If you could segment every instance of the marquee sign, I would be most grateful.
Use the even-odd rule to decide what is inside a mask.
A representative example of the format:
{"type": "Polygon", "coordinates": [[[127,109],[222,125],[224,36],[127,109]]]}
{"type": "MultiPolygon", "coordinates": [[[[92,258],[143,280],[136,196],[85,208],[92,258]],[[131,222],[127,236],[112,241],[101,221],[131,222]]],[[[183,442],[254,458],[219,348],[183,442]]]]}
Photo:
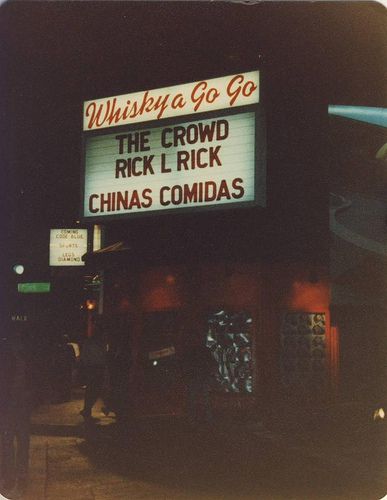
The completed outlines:
{"type": "Polygon", "coordinates": [[[254,71],[246,73],[239,74],[154,90],[88,101],[84,102],[83,119],[83,130],[86,131],[131,124],[141,122],[175,117],[255,104],[259,103],[259,71],[254,71]]]}
{"type": "Polygon", "coordinates": [[[265,173],[264,142],[262,117],[256,106],[259,102],[259,71],[247,73],[148,92],[117,97],[86,102],[84,109],[84,165],[82,215],[86,219],[111,218],[115,219],[140,214],[151,214],[175,210],[255,205],[265,206],[265,173]],[[147,124],[132,124],[140,121],[151,121],[147,124]],[[171,120],[180,114],[185,116],[171,120]],[[124,98],[126,109],[122,108],[124,98]],[[203,93],[198,97],[200,88],[203,93]]]}

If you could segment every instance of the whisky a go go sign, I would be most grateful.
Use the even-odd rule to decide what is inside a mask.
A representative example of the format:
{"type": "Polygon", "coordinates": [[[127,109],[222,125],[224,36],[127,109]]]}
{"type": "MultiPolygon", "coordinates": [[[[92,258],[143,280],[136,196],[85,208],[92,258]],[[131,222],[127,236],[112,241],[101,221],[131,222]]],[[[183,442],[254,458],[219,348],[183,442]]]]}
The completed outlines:
{"type": "Polygon", "coordinates": [[[193,210],[255,205],[265,206],[266,194],[265,138],[262,105],[260,101],[260,75],[258,71],[245,73],[153,90],[88,101],[84,102],[83,119],[83,182],[82,213],[84,219],[118,218],[177,210],[193,210]]]}

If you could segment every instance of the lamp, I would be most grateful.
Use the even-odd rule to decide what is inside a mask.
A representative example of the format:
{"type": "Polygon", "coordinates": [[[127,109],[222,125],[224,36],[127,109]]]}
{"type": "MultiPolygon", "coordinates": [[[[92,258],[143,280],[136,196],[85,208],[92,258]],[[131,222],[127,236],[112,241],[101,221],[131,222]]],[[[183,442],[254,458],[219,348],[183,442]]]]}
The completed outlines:
{"type": "Polygon", "coordinates": [[[13,267],[13,271],[18,275],[22,275],[24,272],[24,266],[21,264],[15,264],[13,267]]]}

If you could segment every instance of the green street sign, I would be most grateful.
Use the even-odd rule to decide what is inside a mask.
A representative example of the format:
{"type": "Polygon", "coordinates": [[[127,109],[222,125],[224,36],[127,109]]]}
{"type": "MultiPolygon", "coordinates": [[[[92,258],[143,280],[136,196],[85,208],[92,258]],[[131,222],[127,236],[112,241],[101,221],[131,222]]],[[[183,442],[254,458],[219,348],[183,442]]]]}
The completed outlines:
{"type": "Polygon", "coordinates": [[[36,283],[19,283],[17,286],[19,294],[20,293],[46,293],[50,292],[50,283],[48,282],[38,282],[36,283]]]}

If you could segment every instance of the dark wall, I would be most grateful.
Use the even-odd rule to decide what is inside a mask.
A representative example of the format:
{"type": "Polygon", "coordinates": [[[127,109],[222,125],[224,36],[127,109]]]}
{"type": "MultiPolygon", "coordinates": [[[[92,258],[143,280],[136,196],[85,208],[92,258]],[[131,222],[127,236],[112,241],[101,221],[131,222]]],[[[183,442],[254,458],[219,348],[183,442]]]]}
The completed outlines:
{"type": "Polygon", "coordinates": [[[280,253],[317,253],[325,228],[324,214],[326,177],[324,138],[325,106],[329,103],[384,105],[384,82],[386,26],[384,7],[374,2],[274,2],[250,4],[227,2],[27,2],[4,2],[0,10],[2,104],[4,177],[2,203],[2,228],[9,237],[9,262],[18,253],[35,253],[37,266],[42,269],[48,266],[43,251],[49,243],[39,235],[47,234],[50,227],[69,227],[79,218],[82,104],[84,100],[184,83],[259,68],[264,76],[264,98],[267,111],[268,177],[268,209],[158,218],[131,222],[121,227],[117,224],[109,226],[109,240],[120,239],[125,231],[128,239],[143,247],[149,246],[149,233],[159,252],[169,253],[178,248],[183,255],[189,250],[200,257],[215,257],[221,252],[234,259],[241,254],[254,257],[258,250],[273,259],[280,253]]]}

